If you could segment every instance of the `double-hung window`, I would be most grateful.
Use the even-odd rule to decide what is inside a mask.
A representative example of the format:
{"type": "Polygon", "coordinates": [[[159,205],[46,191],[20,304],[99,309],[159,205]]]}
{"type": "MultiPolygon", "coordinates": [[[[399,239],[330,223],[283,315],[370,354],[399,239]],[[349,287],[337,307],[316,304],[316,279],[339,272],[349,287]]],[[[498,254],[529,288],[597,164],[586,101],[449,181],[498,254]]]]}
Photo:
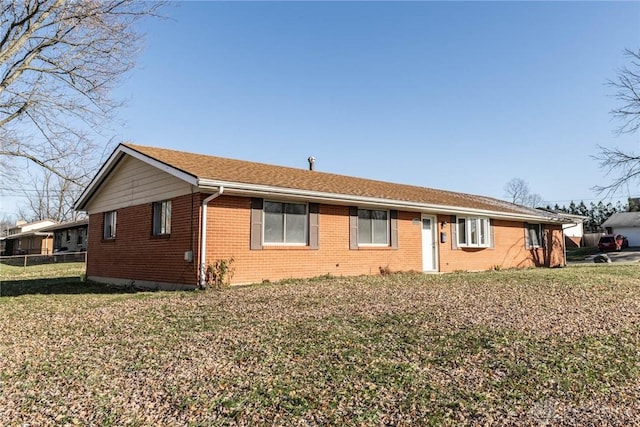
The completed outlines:
{"type": "Polygon", "coordinates": [[[104,213],[104,221],[103,238],[106,240],[111,240],[115,239],[116,235],[116,225],[117,215],[116,211],[109,211],[104,213]]]}
{"type": "Polygon", "coordinates": [[[153,235],[157,236],[162,235],[169,235],[171,232],[171,201],[162,201],[153,203],[153,235]]]}
{"type": "Polygon", "coordinates": [[[543,238],[543,232],[541,224],[533,224],[525,223],[526,237],[526,248],[537,248],[542,246],[543,238]]]}
{"type": "Polygon", "coordinates": [[[457,241],[457,246],[462,247],[490,247],[490,221],[488,218],[480,217],[457,217],[456,229],[457,241]]]}
{"type": "Polygon", "coordinates": [[[308,222],[307,213],[307,205],[299,203],[289,203],[265,201],[263,209],[264,215],[264,231],[263,238],[264,244],[276,244],[303,245],[307,245],[307,226],[308,222]]]}
{"type": "Polygon", "coordinates": [[[357,222],[358,228],[358,245],[374,245],[389,246],[389,212],[381,210],[374,210],[358,209],[358,218],[357,222]]]}

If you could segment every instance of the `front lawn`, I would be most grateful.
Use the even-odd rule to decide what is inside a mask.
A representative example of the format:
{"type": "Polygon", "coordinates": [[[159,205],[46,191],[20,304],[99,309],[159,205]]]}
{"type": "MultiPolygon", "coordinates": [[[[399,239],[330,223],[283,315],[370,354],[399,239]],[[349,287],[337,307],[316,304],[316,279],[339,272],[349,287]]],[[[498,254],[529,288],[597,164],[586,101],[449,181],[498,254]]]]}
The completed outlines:
{"type": "Polygon", "coordinates": [[[94,284],[88,293],[71,294],[51,288],[50,295],[25,295],[0,298],[0,418],[8,425],[427,425],[640,425],[640,265],[607,265],[436,275],[404,274],[351,278],[321,278],[203,292],[96,293],[94,284]]]}

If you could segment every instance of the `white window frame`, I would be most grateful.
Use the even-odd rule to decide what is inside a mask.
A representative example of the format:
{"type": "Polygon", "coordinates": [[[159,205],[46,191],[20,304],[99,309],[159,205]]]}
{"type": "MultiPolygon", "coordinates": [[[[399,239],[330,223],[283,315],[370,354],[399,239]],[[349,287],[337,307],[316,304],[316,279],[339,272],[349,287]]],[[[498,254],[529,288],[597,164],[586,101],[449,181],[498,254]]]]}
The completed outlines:
{"type": "Polygon", "coordinates": [[[544,237],[542,228],[542,224],[536,223],[525,223],[525,230],[526,234],[525,243],[526,248],[530,249],[543,247],[544,237]],[[534,243],[531,237],[531,231],[535,231],[537,239],[537,243],[534,243]]]}
{"type": "Polygon", "coordinates": [[[171,213],[172,205],[170,199],[152,203],[152,234],[155,236],[167,236],[171,234],[171,219],[172,221],[171,213]]]}
{"type": "Polygon", "coordinates": [[[457,245],[458,247],[481,248],[487,248],[491,247],[491,225],[489,217],[467,217],[461,216],[456,218],[456,231],[457,245]],[[472,241],[473,234],[471,233],[474,226],[477,233],[476,240],[475,242],[472,241]],[[461,232],[460,227],[460,220],[464,220],[465,228],[464,233],[461,232]],[[481,237],[484,236],[484,242],[481,242],[481,237]]]}
{"type": "Polygon", "coordinates": [[[105,240],[114,240],[116,237],[117,215],[117,211],[113,210],[114,211],[110,211],[104,212],[104,216],[103,239],[105,240]]]}
{"type": "MultiPolygon", "coordinates": [[[[358,223],[358,232],[357,239],[359,247],[388,247],[391,245],[390,232],[390,210],[374,209],[364,209],[358,208],[358,217],[357,215],[358,223]],[[362,243],[360,240],[360,228],[359,230],[360,213],[362,211],[370,211],[372,212],[377,211],[386,213],[386,243],[362,243]]],[[[371,240],[373,240],[373,226],[371,229],[372,231],[371,240]]]]}
{"type": "Polygon", "coordinates": [[[263,246],[300,246],[298,247],[308,246],[309,242],[309,210],[308,203],[293,202],[287,201],[265,200],[263,202],[262,217],[262,240],[263,246]],[[285,205],[283,214],[284,216],[284,222],[283,224],[284,230],[283,236],[284,242],[267,242],[265,239],[266,217],[266,206],[268,203],[272,203],[285,205]],[[297,205],[301,205],[305,207],[304,235],[305,241],[303,242],[286,242],[286,205],[297,205]]]}

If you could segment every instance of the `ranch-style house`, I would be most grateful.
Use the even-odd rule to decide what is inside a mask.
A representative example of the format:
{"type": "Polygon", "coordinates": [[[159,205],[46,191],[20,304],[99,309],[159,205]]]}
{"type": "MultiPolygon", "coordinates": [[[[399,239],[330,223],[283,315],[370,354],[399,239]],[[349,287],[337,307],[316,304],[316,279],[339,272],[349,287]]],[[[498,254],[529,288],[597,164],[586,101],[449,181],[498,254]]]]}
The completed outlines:
{"type": "Polygon", "coordinates": [[[299,169],[131,144],[119,144],[77,201],[76,208],[89,214],[87,277],[96,281],[159,288],[191,288],[204,284],[206,267],[216,260],[234,259],[232,283],[238,284],[327,275],[350,275],[377,274],[381,271],[451,272],[458,270],[486,270],[494,268],[555,267],[565,265],[562,224],[568,221],[557,214],[528,208],[493,198],[352,177],[306,169],[299,169]]]}

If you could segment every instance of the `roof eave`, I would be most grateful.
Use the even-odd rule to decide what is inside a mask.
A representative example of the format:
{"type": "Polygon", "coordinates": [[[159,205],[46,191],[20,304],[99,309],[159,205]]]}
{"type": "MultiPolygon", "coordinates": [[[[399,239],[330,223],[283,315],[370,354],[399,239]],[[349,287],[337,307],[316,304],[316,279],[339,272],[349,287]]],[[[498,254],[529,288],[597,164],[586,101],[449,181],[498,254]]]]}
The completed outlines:
{"type": "Polygon", "coordinates": [[[123,144],[119,144],[114,151],[79,197],[74,204],[74,209],[78,211],[84,211],[87,205],[95,193],[124,156],[128,155],[159,169],[160,170],[187,182],[191,185],[197,185],[198,179],[194,176],[139,152],[123,144]]]}
{"type": "Polygon", "coordinates": [[[10,240],[17,239],[25,237],[37,236],[42,237],[49,237],[53,235],[53,232],[33,231],[26,231],[28,232],[18,233],[14,234],[0,237],[0,240],[10,240]]]}
{"type": "Polygon", "coordinates": [[[372,197],[332,193],[263,185],[204,179],[198,179],[197,187],[204,191],[217,191],[220,187],[224,187],[225,194],[232,195],[270,197],[299,197],[312,202],[328,202],[334,204],[357,204],[363,206],[391,208],[430,213],[444,213],[458,215],[472,215],[485,216],[497,219],[533,221],[543,223],[566,223],[566,219],[554,219],[537,215],[530,215],[490,210],[415,202],[372,197]]]}

